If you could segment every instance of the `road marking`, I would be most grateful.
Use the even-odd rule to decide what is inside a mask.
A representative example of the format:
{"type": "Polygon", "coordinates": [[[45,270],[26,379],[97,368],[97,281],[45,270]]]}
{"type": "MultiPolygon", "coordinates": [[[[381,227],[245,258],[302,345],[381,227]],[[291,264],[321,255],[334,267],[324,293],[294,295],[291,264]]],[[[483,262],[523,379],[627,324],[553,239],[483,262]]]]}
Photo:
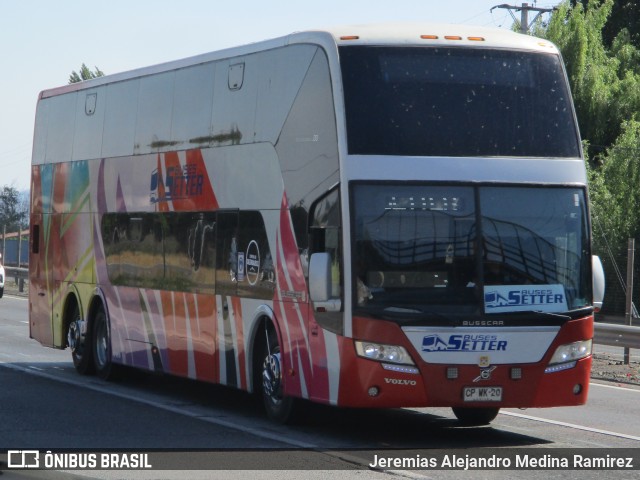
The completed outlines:
{"type": "Polygon", "coordinates": [[[501,409],[500,414],[510,416],[551,424],[558,426],[562,426],[589,432],[633,440],[640,441],[640,437],[621,433],[588,427],[564,422],[526,415],[514,412],[502,411],[501,409]]]}
{"type": "Polygon", "coordinates": [[[627,392],[631,392],[640,394],[640,389],[632,388],[632,385],[623,387],[624,386],[612,385],[608,385],[597,383],[590,382],[590,387],[596,386],[598,387],[614,389],[623,391],[627,392]]]}
{"type": "Polygon", "coordinates": [[[28,301],[28,297],[23,296],[19,296],[11,294],[5,294],[6,297],[13,299],[21,300],[26,301],[28,301]]]}

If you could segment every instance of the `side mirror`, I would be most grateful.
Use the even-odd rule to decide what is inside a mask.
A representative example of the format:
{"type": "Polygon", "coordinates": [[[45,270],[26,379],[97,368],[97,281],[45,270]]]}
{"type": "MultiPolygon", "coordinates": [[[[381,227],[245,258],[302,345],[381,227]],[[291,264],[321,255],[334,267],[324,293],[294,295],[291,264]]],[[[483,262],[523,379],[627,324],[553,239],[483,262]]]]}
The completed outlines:
{"type": "Polygon", "coordinates": [[[604,270],[599,256],[592,256],[593,296],[593,306],[595,311],[598,312],[601,310],[605,292],[605,281],[604,270]]]}
{"type": "Polygon", "coordinates": [[[313,302],[325,302],[329,300],[331,296],[331,257],[329,253],[323,252],[312,254],[309,263],[309,281],[310,297],[313,302]]]}

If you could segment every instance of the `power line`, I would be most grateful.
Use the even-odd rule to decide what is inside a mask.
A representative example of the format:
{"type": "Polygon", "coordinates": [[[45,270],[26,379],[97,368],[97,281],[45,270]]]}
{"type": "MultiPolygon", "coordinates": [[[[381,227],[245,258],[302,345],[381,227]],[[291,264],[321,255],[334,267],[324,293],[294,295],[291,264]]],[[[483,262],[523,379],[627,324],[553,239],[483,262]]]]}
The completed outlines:
{"type": "Polygon", "coordinates": [[[520,25],[520,32],[524,34],[528,33],[531,26],[533,26],[540,15],[554,11],[557,7],[549,8],[542,8],[534,6],[531,6],[527,3],[521,3],[523,4],[520,6],[504,4],[493,6],[490,11],[492,11],[497,8],[503,9],[507,9],[512,17],[515,23],[520,25]],[[534,18],[529,22],[529,12],[537,12],[534,18]],[[520,20],[517,19],[513,12],[517,12],[520,11],[520,20]]]}

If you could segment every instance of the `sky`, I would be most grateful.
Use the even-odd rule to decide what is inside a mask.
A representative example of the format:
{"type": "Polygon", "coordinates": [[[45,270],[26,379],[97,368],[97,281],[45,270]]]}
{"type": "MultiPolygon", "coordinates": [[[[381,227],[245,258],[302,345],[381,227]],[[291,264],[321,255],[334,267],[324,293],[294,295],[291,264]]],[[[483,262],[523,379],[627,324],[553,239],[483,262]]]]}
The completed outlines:
{"type": "MultiPolygon", "coordinates": [[[[491,8],[506,0],[325,0],[319,3],[300,0],[235,0],[113,0],[105,1],[83,0],[0,0],[0,177],[0,188],[11,185],[21,191],[29,190],[31,154],[36,103],[39,91],[66,84],[70,74],[84,63],[92,70],[97,67],[106,74],[111,74],[285,35],[293,32],[330,26],[390,22],[415,21],[475,25],[510,29],[513,22],[508,10],[491,8]]],[[[545,8],[557,5],[559,1],[536,2],[529,0],[529,4],[545,8]]],[[[520,5],[522,1],[514,1],[510,5],[520,5]]]]}

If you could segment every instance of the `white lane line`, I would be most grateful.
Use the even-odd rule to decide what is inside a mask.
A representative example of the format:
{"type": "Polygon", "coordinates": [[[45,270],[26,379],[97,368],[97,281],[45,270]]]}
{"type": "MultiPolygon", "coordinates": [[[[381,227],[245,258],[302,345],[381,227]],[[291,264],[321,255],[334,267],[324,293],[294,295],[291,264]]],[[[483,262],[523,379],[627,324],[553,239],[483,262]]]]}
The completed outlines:
{"type": "Polygon", "coordinates": [[[605,388],[614,389],[622,391],[636,393],[636,394],[640,394],[640,389],[633,388],[630,386],[625,387],[623,386],[613,385],[609,385],[598,383],[596,383],[590,382],[590,388],[595,386],[605,388]]]}
{"type": "Polygon", "coordinates": [[[640,441],[640,437],[616,432],[606,430],[598,429],[580,425],[537,417],[513,412],[503,411],[501,409],[500,414],[510,416],[551,424],[558,426],[562,426],[589,432],[633,440],[640,441]]]}
{"type": "Polygon", "coordinates": [[[11,294],[5,294],[5,297],[10,298],[13,300],[19,300],[28,301],[28,297],[15,295],[11,294]]]}

